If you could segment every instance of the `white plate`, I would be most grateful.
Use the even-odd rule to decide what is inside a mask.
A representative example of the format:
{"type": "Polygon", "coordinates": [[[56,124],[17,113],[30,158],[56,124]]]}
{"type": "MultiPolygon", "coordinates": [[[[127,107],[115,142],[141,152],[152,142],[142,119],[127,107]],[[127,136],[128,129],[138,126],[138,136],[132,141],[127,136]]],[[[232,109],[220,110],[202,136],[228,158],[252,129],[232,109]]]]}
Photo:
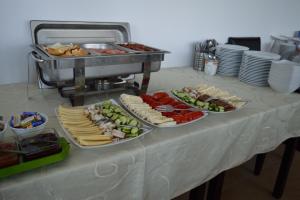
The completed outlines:
{"type": "Polygon", "coordinates": [[[261,69],[250,69],[252,68],[248,69],[250,68],[243,69],[245,68],[241,69],[241,74],[248,76],[248,75],[252,74],[261,75],[259,74],[269,73],[270,69],[269,68],[261,69]]]}
{"type": "Polygon", "coordinates": [[[261,78],[251,79],[250,77],[250,79],[246,77],[239,77],[239,79],[240,81],[248,83],[253,84],[264,86],[268,85],[268,79],[266,78],[261,78]]]}
{"type": "Polygon", "coordinates": [[[254,83],[267,83],[268,78],[263,77],[263,78],[258,77],[260,78],[255,78],[251,77],[253,78],[243,77],[239,77],[240,80],[242,80],[254,83]]]}
{"type": "MultiPolygon", "coordinates": [[[[112,146],[127,142],[137,139],[143,136],[148,133],[149,133],[154,129],[151,127],[147,126],[143,123],[141,121],[142,127],[147,131],[143,131],[143,133],[136,137],[124,139],[121,139],[117,141],[113,141],[112,143],[101,145],[89,146],[85,146],[81,145],[74,139],[72,135],[63,125],[60,119],[59,118],[58,111],[57,109],[59,108],[56,108],[55,111],[57,117],[60,125],[64,131],[69,140],[75,145],[83,149],[90,149],[104,147],[112,146]]],[[[110,101],[114,104],[119,106],[122,108],[114,99],[110,99],[110,101]]],[[[127,114],[132,117],[133,117],[130,113],[125,110],[126,114],[127,114]]],[[[102,102],[98,102],[100,103],[90,104],[92,105],[104,103],[102,102]]],[[[91,106],[89,105],[85,106],[83,107],[86,107],[91,106]]]]}
{"type": "Polygon", "coordinates": [[[274,53],[259,51],[245,51],[244,54],[248,56],[254,57],[260,59],[258,58],[262,59],[273,60],[278,60],[280,59],[280,55],[274,53]]]}
{"type": "MultiPolygon", "coordinates": [[[[205,111],[201,111],[203,112],[203,116],[197,119],[184,123],[173,125],[160,125],[154,124],[144,119],[143,119],[138,115],[134,112],[129,109],[122,101],[123,100],[119,99],[121,103],[128,112],[129,112],[137,118],[142,121],[150,125],[160,128],[167,128],[178,127],[193,123],[202,119],[206,117],[209,114],[205,111]]],[[[183,102],[184,104],[188,105],[187,103],[183,102]]],[[[180,102],[182,102],[181,100],[180,102]]],[[[200,112],[200,109],[199,110],[200,112]]]]}
{"type": "Polygon", "coordinates": [[[267,64],[271,65],[271,62],[273,61],[269,60],[260,60],[247,58],[243,58],[241,62],[247,64],[267,64]]]}

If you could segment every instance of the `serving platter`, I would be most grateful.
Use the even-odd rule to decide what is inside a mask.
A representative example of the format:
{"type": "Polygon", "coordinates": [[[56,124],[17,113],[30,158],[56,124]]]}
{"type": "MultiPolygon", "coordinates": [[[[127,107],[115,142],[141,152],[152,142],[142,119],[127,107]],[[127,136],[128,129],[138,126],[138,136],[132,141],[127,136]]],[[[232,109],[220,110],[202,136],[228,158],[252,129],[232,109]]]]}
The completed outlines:
{"type": "MultiPolygon", "coordinates": [[[[152,127],[148,126],[139,120],[141,126],[140,127],[143,131],[142,133],[135,137],[133,137],[122,139],[116,139],[111,142],[112,143],[99,145],[90,146],[86,146],[79,144],[79,143],[67,129],[63,124],[61,119],[60,118],[58,110],[56,107],[55,112],[58,119],[59,123],[68,139],[75,145],[80,148],[85,149],[91,149],[96,148],[107,147],[116,145],[134,140],[144,136],[145,135],[151,132],[153,129],[152,127]]],[[[121,108],[124,113],[130,117],[135,118],[130,113],[123,109],[122,108],[114,99],[112,99],[108,100],[113,103],[112,104],[117,106],[121,108]]],[[[103,102],[99,102],[99,103],[92,104],[84,106],[81,106],[84,108],[95,105],[103,104],[103,102]]]]}
{"type": "MultiPolygon", "coordinates": [[[[120,97],[119,100],[120,101],[122,106],[129,112],[141,121],[143,121],[145,123],[158,128],[168,128],[179,127],[184,126],[189,124],[194,123],[203,119],[206,117],[207,117],[208,113],[204,111],[201,111],[203,115],[200,117],[196,119],[186,122],[182,123],[170,124],[158,124],[152,123],[149,121],[143,118],[135,112],[130,109],[123,101],[120,97]]],[[[147,93],[150,95],[155,94],[153,93],[147,93]]],[[[182,102],[183,104],[187,105],[186,103],[182,102]]],[[[146,103],[145,101],[144,103],[146,103]]]]}
{"type": "MultiPolygon", "coordinates": [[[[216,114],[227,113],[234,112],[241,109],[246,105],[248,104],[248,101],[246,100],[241,100],[241,102],[245,103],[240,107],[236,107],[235,105],[235,109],[228,111],[221,112],[215,111],[210,110],[201,108],[198,106],[187,102],[177,96],[172,92],[171,91],[172,97],[173,97],[177,100],[186,104],[194,108],[196,108],[200,109],[204,112],[216,114]]],[[[221,98],[218,99],[225,101],[226,102],[228,102],[228,101],[221,98]]]]}

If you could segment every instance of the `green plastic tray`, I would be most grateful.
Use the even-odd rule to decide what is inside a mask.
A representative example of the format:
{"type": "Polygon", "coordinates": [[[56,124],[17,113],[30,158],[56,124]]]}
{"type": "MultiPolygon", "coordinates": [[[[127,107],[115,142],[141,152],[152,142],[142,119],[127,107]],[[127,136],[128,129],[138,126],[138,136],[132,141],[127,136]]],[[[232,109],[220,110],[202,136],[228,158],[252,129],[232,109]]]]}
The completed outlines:
{"type": "Polygon", "coordinates": [[[4,178],[10,176],[20,173],[35,169],[41,167],[45,166],[64,160],[68,155],[70,147],[69,143],[63,138],[59,138],[59,142],[62,148],[62,151],[59,153],[55,154],[45,157],[37,159],[31,161],[23,162],[17,165],[10,166],[2,169],[0,169],[0,178],[4,178]]]}

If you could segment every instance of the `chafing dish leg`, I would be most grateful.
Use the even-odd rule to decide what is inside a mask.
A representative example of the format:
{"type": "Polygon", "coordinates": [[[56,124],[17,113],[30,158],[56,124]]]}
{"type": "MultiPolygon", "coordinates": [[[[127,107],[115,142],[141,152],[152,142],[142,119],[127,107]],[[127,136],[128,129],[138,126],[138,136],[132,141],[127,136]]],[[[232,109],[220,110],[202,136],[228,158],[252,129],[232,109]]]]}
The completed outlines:
{"type": "Polygon", "coordinates": [[[145,94],[147,91],[150,79],[151,69],[151,62],[144,62],[143,65],[143,78],[141,88],[139,92],[141,94],[145,94]]]}
{"type": "Polygon", "coordinates": [[[75,89],[75,95],[71,97],[71,100],[72,106],[80,106],[84,104],[84,99],[85,81],[85,63],[84,59],[76,59],[75,62],[75,68],[73,68],[74,77],[75,89]]]}

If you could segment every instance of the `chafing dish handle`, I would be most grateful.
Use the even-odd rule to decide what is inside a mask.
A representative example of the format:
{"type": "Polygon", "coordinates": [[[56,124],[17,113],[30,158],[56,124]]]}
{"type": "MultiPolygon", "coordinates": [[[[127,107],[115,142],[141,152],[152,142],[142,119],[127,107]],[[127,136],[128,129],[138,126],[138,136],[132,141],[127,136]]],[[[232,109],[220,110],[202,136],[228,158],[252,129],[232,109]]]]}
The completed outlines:
{"type": "Polygon", "coordinates": [[[46,61],[42,59],[37,57],[37,53],[34,51],[31,52],[31,57],[37,62],[42,63],[46,61]]]}

